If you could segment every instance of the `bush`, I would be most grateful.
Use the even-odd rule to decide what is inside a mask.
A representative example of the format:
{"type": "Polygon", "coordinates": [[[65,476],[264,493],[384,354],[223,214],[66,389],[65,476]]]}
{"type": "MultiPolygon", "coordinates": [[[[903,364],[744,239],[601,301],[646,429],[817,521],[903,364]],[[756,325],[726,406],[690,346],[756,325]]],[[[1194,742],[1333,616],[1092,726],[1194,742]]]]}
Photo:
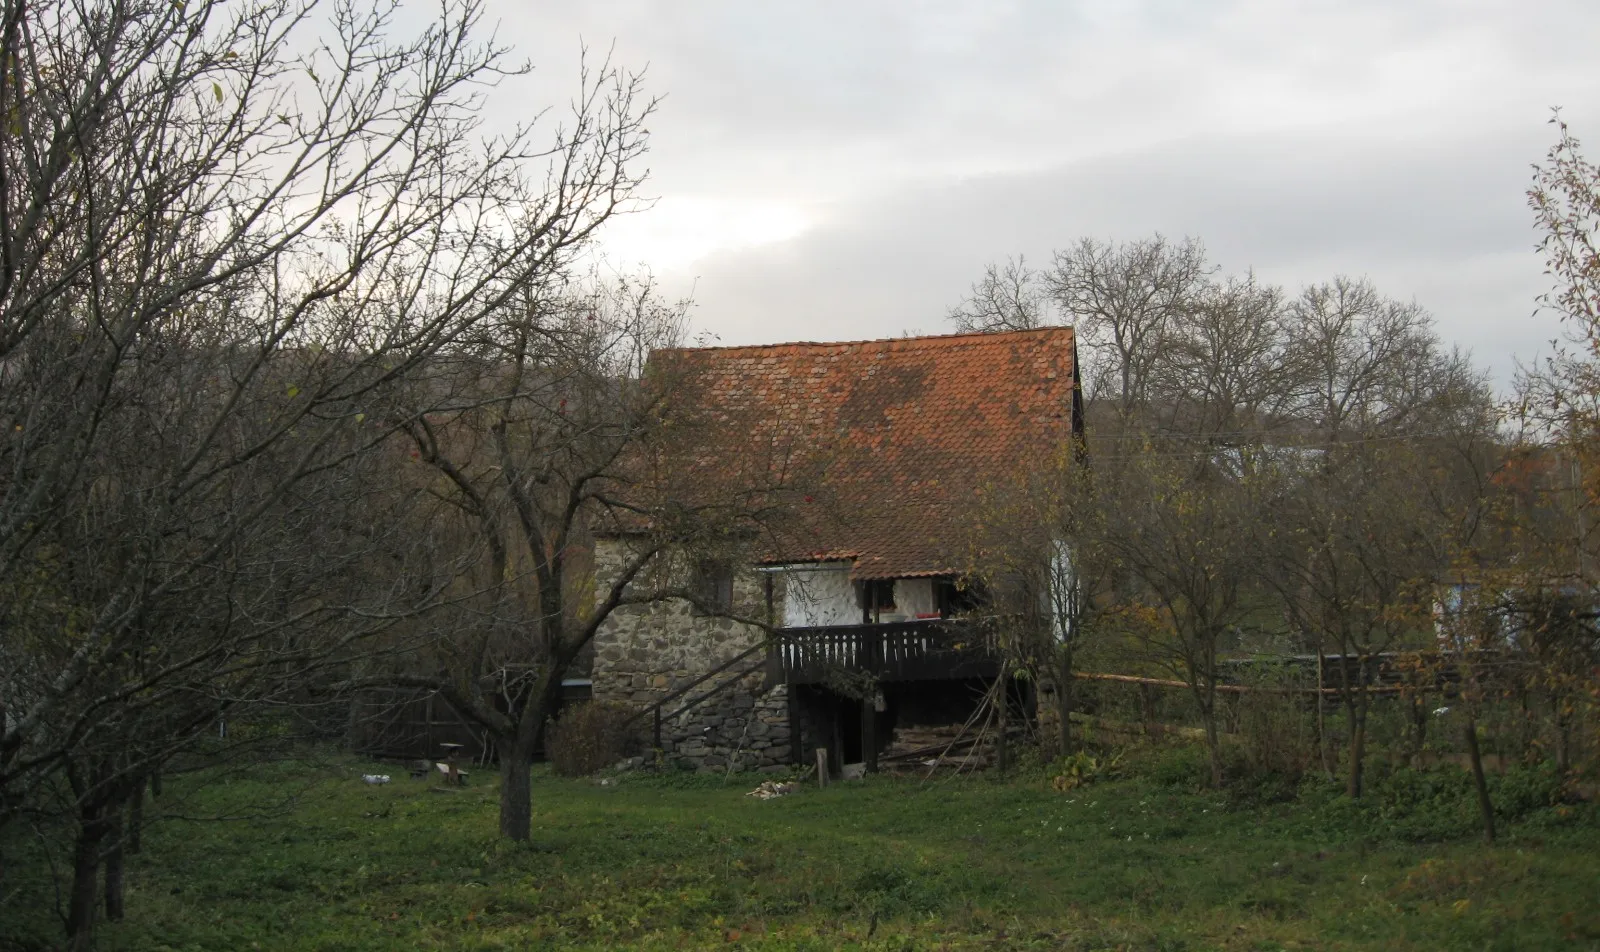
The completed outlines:
{"type": "Polygon", "coordinates": [[[1114,752],[1092,753],[1086,750],[1081,750],[1076,753],[1059,758],[1050,768],[1052,788],[1059,792],[1066,792],[1091,783],[1115,778],[1120,775],[1122,756],[1120,751],[1114,752]]]}
{"type": "Polygon", "coordinates": [[[1136,774],[1160,786],[1179,790],[1192,791],[1204,788],[1209,784],[1210,777],[1209,754],[1205,747],[1192,744],[1181,744],[1157,751],[1140,762],[1136,774]]]}
{"type": "Polygon", "coordinates": [[[610,766],[631,755],[636,747],[632,726],[628,722],[635,712],[625,705],[594,702],[587,702],[567,708],[547,729],[545,743],[547,756],[555,772],[563,776],[585,776],[610,766]]]}
{"type": "MultiPolygon", "coordinates": [[[[1407,841],[1441,841],[1482,835],[1482,819],[1471,774],[1457,765],[1446,765],[1425,769],[1401,768],[1386,773],[1374,772],[1364,797],[1354,800],[1344,796],[1342,782],[1327,782],[1309,773],[1300,786],[1299,802],[1317,816],[1317,822],[1324,830],[1338,830],[1351,835],[1387,837],[1407,841]]],[[[1541,825],[1556,826],[1586,820],[1582,811],[1564,807],[1562,778],[1551,764],[1512,767],[1503,775],[1489,775],[1490,796],[1497,818],[1503,822],[1537,820],[1541,825]]]]}
{"type": "Polygon", "coordinates": [[[1555,806],[1561,803],[1565,797],[1565,779],[1552,761],[1542,761],[1535,764],[1514,766],[1502,775],[1494,775],[1489,778],[1490,796],[1497,814],[1508,819],[1519,819],[1543,808],[1555,806]]]}
{"type": "Polygon", "coordinates": [[[1243,668],[1244,684],[1257,689],[1239,696],[1236,709],[1238,737],[1242,748],[1245,779],[1258,786],[1292,790],[1318,759],[1315,714],[1293,690],[1311,687],[1305,672],[1285,664],[1262,661],[1243,668]]]}

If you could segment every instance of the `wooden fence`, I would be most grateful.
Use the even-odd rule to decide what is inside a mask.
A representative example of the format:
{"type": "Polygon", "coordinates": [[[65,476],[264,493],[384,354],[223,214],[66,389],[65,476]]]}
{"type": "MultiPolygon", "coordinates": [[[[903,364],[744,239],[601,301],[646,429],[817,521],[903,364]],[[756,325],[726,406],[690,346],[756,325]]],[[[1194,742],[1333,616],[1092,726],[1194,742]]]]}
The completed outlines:
{"type": "Polygon", "coordinates": [[[352,703],[346,744],[353,750],[367,756],[389,759],[435,759],[442,755],[441,743],[462,744],[459,757],[485,764],[494,759],[492,742],[436,694],[400,689],[375,689],[362,692],[352,703]]]}

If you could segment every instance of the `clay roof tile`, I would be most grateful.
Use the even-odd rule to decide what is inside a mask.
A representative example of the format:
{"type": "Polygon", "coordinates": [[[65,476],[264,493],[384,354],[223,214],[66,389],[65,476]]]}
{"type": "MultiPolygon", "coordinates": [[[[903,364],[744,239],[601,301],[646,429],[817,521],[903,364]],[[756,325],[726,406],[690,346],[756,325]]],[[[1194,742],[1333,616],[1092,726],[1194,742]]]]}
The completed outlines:
{"type": "Polygon", "coordinates": [[[772,562],[809,561],[821,553],[852,555],[858,579],[961,574],[964,562],[962,510],[973,503],[981,487],[1013,475],[1045,447],[1068,439],[1077,424],[1075,341],[1070,327],[1028,331],[835,343],[799,343],[746,347],[686,348],[658,352],[655,359],[689,368],[696,383],[684,397],[747,431],[711,436],[720,448],[711,457],[733,461],[756,445],[800,435],[796,449],[827,460],[824,466],[832,511],[804,519],[769,557],[772,562]]]}

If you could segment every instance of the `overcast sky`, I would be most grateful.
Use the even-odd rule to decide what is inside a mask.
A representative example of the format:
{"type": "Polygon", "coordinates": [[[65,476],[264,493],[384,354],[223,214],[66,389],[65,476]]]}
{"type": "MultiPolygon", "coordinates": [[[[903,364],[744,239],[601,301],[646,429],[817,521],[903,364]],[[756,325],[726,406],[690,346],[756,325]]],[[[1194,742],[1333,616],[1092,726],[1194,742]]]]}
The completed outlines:
{"type": "Polygon", "coordinates": [[[1466,346],[1504,382],[1517,355],[1526,359],[1558,331],[1552,317],[1532,315],[1545,281],[1523,192],[1555,134],[1547,122],[1555,105],[1600,157],[1600,4],[1591,0],[1383,0],[1195,2],[791,2],[660,0],[497,1],[490,8],[503,37],[535,61],[539,95],[570,89],[580,40],[648,73],[648,89],[665,97],[652,127],[652,211],[614,224],[606,245],[614,260],[649,263],[672,291],[693,291],[695,327],[726,343],[854,339],[951,330],[945,315],[989,261],[1022,252],[1037,263],[1082,235],[1119,240],[1160,233],[1200,237],[1225,271],[1254,270],[1291,288],[1342,273],[1369,276],[1387,295],[1419,301],[1436,315],[1442,336],[1466,346]]]}

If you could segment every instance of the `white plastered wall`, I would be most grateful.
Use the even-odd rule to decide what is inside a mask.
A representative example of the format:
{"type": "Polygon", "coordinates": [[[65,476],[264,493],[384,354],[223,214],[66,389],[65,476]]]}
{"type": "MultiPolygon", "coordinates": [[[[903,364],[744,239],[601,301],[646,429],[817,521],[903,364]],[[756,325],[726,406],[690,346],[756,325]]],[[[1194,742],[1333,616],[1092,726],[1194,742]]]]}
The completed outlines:
{"type": "Polygon", "coordinates": [[[933,581],[929,578],[896,579],[894,590],[896,614],[903,615],[906,620],[914,620],[918,615],[936,612],[938,608],[933,581]]]}
{"type": "Polygon", "coordinates": [[[861,608],[854,584],[850,578],[849,563],[840,562],[798,566],[787,566],[778,570],[782,573],[784,594],[783,623],[786,627],[814,627],[861,624],[861,608]]]}

